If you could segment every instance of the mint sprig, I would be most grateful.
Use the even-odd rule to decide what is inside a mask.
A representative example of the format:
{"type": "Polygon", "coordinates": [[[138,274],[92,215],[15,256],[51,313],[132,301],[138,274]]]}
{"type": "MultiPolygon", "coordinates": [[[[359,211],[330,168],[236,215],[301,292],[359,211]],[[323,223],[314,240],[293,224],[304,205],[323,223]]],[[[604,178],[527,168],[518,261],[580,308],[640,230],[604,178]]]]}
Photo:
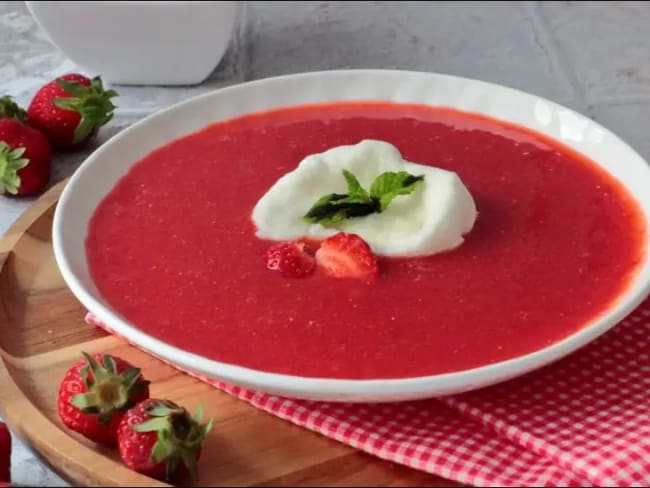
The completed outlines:
{"type": "Polygon", "coordinates": [[[309,223],[319,223],[324,226],[333,226],[349,218],[360,217],[385,211],[396,196],[411,194],[415,190],[418,183],[424,180],[424,175],[415,176],[407,172],[386,172],[376,177],[371,186],[369,192],[363,188],[356,177],[349,171],[343,169],[343,175],[346,180],[349,192],[345,194],[330,193],[320,197],[303,217],[309,223]]]}

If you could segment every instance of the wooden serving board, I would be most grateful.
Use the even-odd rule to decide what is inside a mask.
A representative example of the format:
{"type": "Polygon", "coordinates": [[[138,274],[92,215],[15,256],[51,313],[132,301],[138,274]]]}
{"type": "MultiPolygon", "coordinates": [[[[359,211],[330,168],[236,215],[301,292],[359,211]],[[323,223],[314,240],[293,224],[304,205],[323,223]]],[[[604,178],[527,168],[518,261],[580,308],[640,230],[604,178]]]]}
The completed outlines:
{"type": "Polygon", "coordinates": [[[51,225],[57,200],[64,186],[62,182],[43,195],[15,224],[0,241],[0,411],[14,432],[21,437],[64,478],[77,485],[130,486],[168,486],[131,471],[122,465],[116,451],[96,446],[64,428],[59,421],[56,410],[56,395],[59,382],[67,368],[80,357],[80,351],[110,353],[124,358],[141,367],[145,376],[152,381],[151,396],[173,399],[193,411],[199,400],[205,405],[206,417],[214,417],[214,427],[205,443],[199,467],[198,486],[353,486],[447,486],[448,481],[376,458],[276,418],[174,369],[84,322],[85,310],[68,289],[58,271],[51,245],[51,225]]]}

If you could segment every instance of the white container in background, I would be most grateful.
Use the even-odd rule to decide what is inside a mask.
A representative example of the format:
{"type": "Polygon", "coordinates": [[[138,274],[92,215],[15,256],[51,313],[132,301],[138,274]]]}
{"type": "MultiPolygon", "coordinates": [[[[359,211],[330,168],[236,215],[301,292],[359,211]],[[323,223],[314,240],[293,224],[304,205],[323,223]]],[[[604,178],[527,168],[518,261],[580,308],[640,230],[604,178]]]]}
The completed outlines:
{"type": "Polygon", "coordinates": [[[114,84],[168,85],[185,85],[201,83],[217,67],[229,45],[238,21],[241,3],[236,1],[26,1],[27,7],[36,21],[52,42],[82,70],[92,75],[101,74],[106,82],[114,84]]]}

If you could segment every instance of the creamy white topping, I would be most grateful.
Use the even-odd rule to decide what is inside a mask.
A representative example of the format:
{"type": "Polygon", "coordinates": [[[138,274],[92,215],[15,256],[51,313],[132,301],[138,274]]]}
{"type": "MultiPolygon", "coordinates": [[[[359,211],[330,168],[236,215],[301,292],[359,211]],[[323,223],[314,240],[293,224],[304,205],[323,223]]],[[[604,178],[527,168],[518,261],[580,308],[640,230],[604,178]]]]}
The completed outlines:
{"type": "Polygon", "coordinates": [[[341,231],[360,235],[377,255],[398,257],[430,255],[455,248],[464,242],[463,236],[471,230],[477,217],[477,211],[471,195],[456,173],[403,160],[399,151],[392,145],[383,141],[365,140],[355,145],[340,146],[304,158],[294,170],[281,177],[258,202],[253,211],[252,218],[257,228],[257,237],[273,240],[293,240],[301,238],[323,239],[341,231]],[[354,174],[364,188],[368,189],[375,178],[385,172],[406,171],[413,175],[424,175],[424,179],[412,194],[396,197],[384,212],[348,219],[332,228],[306,222],[303,218],[318,198],[329,193],[347,193],[347,185],[342,173],[343,168],[354,174]]]}

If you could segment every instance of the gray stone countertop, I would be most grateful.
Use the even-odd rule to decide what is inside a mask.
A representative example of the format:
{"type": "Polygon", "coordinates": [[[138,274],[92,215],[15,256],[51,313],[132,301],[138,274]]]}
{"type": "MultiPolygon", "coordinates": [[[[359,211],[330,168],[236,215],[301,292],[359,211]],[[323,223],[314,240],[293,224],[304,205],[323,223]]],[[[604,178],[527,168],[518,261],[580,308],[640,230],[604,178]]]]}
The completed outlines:
{"type": "MultiPolygon", "coordinates": [[[[646,158],[650,160],[650,2],[352,2],[249,2],[230,50],[214,73],[202,85],[183,87],[156,87],[114,86],[121,94],[115,118],[100,134],[98,144],[142,117],[176,102],[225,86],[249,80],[302,71],[343,68],[395,68],[447,73],[490,81],[527,91],[565,105],[593,118],[620,135],[646,158]]],[[[8,93],[25,105],[39,85],[59,75],[76,69],[74,64],[49,43],[21,2],[0,1],[0,94],[8,93]]],[[[66,486],[63,482],[35,459],[25,446],[15,439],[12,474],[14,483],[35,486],[66,486]]],[[[0,235],[30,205],[31,199],[0,198],[0,235]]],[[[57,158],[55,162],[53,183],[72,173],[93,148],[84,152],[57,158]]]]}

